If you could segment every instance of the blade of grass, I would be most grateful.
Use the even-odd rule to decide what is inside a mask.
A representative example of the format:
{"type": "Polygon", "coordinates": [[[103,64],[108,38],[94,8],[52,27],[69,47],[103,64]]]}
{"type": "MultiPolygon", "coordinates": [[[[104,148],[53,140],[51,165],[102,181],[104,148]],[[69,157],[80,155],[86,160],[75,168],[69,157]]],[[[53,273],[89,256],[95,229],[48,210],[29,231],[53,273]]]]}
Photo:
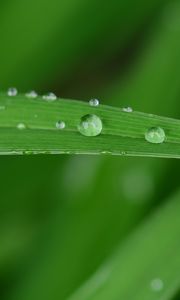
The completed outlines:
{"type": "Polygon", "coordinates": [[[63,99],[50,103],[39,98],[34,100],[30,100],[23,96],[19,96],[14,98],[2,95],[0,99],[1,107],[3,108],[0,112],[1,116],[0,121],[0,154],[47,153],[62,153],[97,154],[104,153],[118,155],[166,157],[180,158],[180,121],[163,117],[135,112],[128,113],[119,108],[101,105],[98,107],[92,107],[88,104],[80,101],[64,100],[63,99]],[[96,137],[91,137],[83,136],[78,132],[77,127],[81,121],[81,117],[88,114],[94,114],[100,117],[103,123],[102,133],[96,137]],[[161,144],[151,144],[145,140],[145,134],[148,129],[155,126],[162,127],[166,133],[166,141],[161,144]],[[56,128],[56,124],[59,120],[63,120],[67,127],[61,131],[56,128]],[[17,128],[19,124],[28,127],[24,130],[17,128]]]}
{"type": "Polygon", "coordinates": [[[179,232],[180,220],[179,216],[180,210],[180,193],[178,192],[174,197],[170,197],[169,201],[154,214],[135,231],[112,257],[105,263],[102,266],[90,280],[89,280],[76,292],[67,300],[87,300],[126,299],[135,299],[153,300],[157,299],[166,300],[170,300],[179,289],[180,281],[180,255],[179,257],[180,243],[179,232]]]}

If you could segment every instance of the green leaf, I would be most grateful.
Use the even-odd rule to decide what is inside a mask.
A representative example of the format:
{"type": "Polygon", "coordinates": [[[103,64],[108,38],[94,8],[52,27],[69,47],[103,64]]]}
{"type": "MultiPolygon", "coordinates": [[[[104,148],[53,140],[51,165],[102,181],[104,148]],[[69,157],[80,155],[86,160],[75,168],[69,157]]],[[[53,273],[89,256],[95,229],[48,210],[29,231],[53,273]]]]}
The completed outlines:
{"type": "Polygon", "coordinates": [[[142,156],[165,157],[180,158],[180,121],[178,120],[147,114],[136,112],[124,112],[123,109],[102,105],[98,107],[91,107],[88,103],[72,100],[61,99],[51,102],[46,101],[39,97],[34,100],[29,99],[22,95],[15,97],[10,97],[6,95],[1,95],[0,98],[1,107],[0,112],[0,154],[30,154],[49,153],[53,154],[64,153],[89,154],[108,154],[119,155],[142,156]],[[92,114],[99,116],[103,124],[102,132],[99,136],[93,137],[84,136],[79,133],[78,128],[83,115],[92,114]],[[145,140],[145,134],[150,127],[161,127],[165,131],[166,139],[164,143],[158,144],[154,144],[150,143],[145,140]],[[63,121],[66,125],[65,129],[56,129],[56,122],[63,121]]]}
{"type": "Polygon", "coordinates": [[[154,300],[158,299],[165,300],[170,300],[179,291],[180,279],[180,259],[179,255],[180,243],[179,231],[180,221],[179,215],[180,211],[180,192],[173,197],[171,197],[167,203],[156,212],[133,233],[119,249],[84,285],[71,296],[68,300],[101,300],[130,299],[137,300],[141,299],[146,300],[154,300]]]}

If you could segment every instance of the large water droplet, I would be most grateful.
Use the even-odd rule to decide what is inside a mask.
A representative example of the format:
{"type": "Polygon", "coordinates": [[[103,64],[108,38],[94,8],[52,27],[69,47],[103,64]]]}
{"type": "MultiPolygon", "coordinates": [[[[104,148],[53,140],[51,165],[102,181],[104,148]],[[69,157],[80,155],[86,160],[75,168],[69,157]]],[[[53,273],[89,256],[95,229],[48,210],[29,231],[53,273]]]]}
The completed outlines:
{"type": "Polygon", "coordinates": [[[50,102],[53,101],[54,101],[58,98],[57,97],[54,93],[49,93],[45,95],[43,95],[43,99],[50,102]]]}
{"type": "Polygon", "coordinates": [[[98,116],[90,114],[87,114],[81,118],[80,124],[78,125],[78,129],[81,134],[85,136],[96,136],[100,134],[102,130],[102,126],[103,127],[101,119],[98,116]]]}
{"type": "Polygon", "coordinates": [[[151,127],[153,128],[149,128],[145,134],[145,138],[148,142],[158,144],[163,143],[166,137],[164,130],[160,127],[151,127]]]}
{"type": "Polygon", "coordinates": [[[56,122],[56,128],[59,129],[63,129],[67,126],[66,125],[64,121],[60,121],[56,122]]]}
{"type": "Polygon", "coordinates": [[[164,286],[164,285],[163,281],[159,278],[156,278],[152,280],[150,284],[152,290],[156,292],[158,292],[162,290],[164,286]]]}
{"type": "Polygon", "coordinates": [[[26,129],[26,125],[23,123],[18,123],[17,126],[17,128],[21,130],[26,129]]]}
{"type": "Polygon", "coordinates": [[[26,97],[31,98],[37,98],[38,94],[37,95],[36,91],[32,90],[33,91],[28,91],[30,92],[26,93],[26,97]]]}
{"type": "Polygon", "coordinates": [[[9,88],[7,92],[8,96],[12,96],[10,97],[15,96],[19,93],[18,92],[16,88],[12,87],[13,88],[9,88]]]}
{"type": "Polygon", "coordinates": [[[99,106],[99,100],[97,99],[92,99],[89,101],[89,105],[92,106],[96,107],[99,106]]]}
{"type": "Polygon", "coordinates": [[[128,112],[129,113],[133,112],[133,109],[130,107],[126,107],[122,108],[123,113],[124,112],[128,112]]]}

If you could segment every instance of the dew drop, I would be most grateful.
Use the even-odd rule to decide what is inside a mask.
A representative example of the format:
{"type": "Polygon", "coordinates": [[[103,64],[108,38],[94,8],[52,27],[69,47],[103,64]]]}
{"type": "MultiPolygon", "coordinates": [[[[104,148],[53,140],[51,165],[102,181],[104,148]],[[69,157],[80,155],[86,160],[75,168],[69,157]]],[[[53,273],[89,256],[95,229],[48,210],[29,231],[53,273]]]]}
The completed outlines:
{"type": "Polygon", "coordinates": [[[103,154],[108,155],[113,153],[110,151],[105,151],[107,150],[101,152],[101,154],[103,154]]]}
{"type": "Polygon", "coordinates": [[[89,101],[89,105],[92,106],[96,107],[99,106],[99,100],[97,99],[92,99],[89,101]]]}
{"type": "Polygon", "coordinates": [[[7,108],[5,106],[1,105],[0,108],[0,110],[5,110],[7,108]]]}
{"type": "Polygon", "coordinates": [[[151,127],[153,128],[149,128],[145,134],[145,138],[148,142],[152,143],[159,144],[164,142],[166,137],[164,130],[160,127],[151,127]]]}
{"type": "Polygon", "coordinates": [[[38,95],[36,91],[32,90],[33,91],[28,91],[30,92],[26,93],[26,97],[31,98],[37,98],[38,95]]]}
{"type": "Polygon", "coordinates": [[[50,101],[55,101],[57,98],[57,96],[53,93],[49,93],[45,95],[44,94],[42,98],[47,101],[52,102],[50,101]]]}
{"type": "Polygon", "coordinates": [[[23,123],[18,123],[17,126],[18,129],[22,130],[26,128],[26,125],[23,123]]]}
{"type": "Polygon", "coordinates": [[[152,280],[150,284],[152,290],[156,292],[158,292],[162,290],[164,286],[164,285],[163,281],[159,278],[156,278],[152,280]]]}
{"type": "Polygon", "coordinates": [[[122,108],[123,113],[124,112],[128,112],[129,113],[133,112],[133,109],[130,107],[126,107],[122,108]]]}
{"type": "Polygon", "coordinates": [[[127,153],[124,151],[122,151],[121,154],[123,156],[125,156],[127,153]]]}
{"type": "Polygon", "coordinates": [[[56,128],[59,129],[63,129],[67,126],[66,125],[64,121],[60,121],[56,122],[56,128]]]}
{"type": "Polygon", "coordinates": [[[85,136],[96,136],[100,134],[102,130],[102,126],[103,127],[101,119],[97,116],[92,114],[87,114],[81,118],[80,124],[78,125],[78,129],[81,134],[85,136]]]}
{"type": "Polygon", "coordinates": [[[7,92],[8,96],[11,96],[12,97],[17,95],[18,93],[17,89],[13,87],[11,88],[9,88],[7,92]]]}

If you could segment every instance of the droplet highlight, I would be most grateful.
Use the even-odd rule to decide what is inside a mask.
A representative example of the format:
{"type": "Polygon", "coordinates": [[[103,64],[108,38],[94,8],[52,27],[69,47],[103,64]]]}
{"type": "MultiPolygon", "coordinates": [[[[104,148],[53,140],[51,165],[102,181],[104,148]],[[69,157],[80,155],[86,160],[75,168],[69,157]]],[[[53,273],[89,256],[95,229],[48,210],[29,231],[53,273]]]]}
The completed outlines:
{"type": "Polygon", "coordinates": [[[95,107],[99,106],[99,100],[97,99],[92,99],[89,101],[89,105],[95,107]]]}
{"type": "Polygon", "coordinates": [[[125,112],[129,113],[133,112],[133,111],[132,107],[126,107],[122,108],[122,111],[125,112]]]}
{"type": "Polygon", "coordinates": [[[28,91],[30,92],[26,93],[26,97],[30,98],[34,98],[33,99],[38,97],[38,95],[36,91],[32,90],[33,91],[28,91]]]}
{"type": "Polygon", "coordinates": [[[50,101],[55,101],[57,98],[57,96],[53,93],[49,93],[45,95],[44,94],[42,98],[47,101],[52,102],[50,101]]]}
{"type": "Polygon", "coordinates": [[[8,96],[12,97],[17,95],[18,94],[18,90],[16,88],[12,87],[13,88],[9,88],[7,92],[8,96]]]}
{"type": "Polygon", "coordinates": [[[81,118],[80,124],[78,125],[78,129],[79,131],[82,135],[91,137],[99,135],[101,132],[103,127],[101,119],[96,115],[91,114],[87,114],[81,118]]]}
{"type": "Polygon", "coordinates": [[[164,284],[162,280],[163,279],[157,278],[156,278],[152,280],[150,284],[152,290],[156,292],[158,292],[162,290],[164,286],[164,284]]]}
{"type": "Polygon", "coordinates": [[[145,138],[148,142],[152,143],[159,144],[164,142],[166,137],[164,130],[160,127],[151,127],[153,128],[149,128],[145,134],[145,138]]]}
{"type": "Polygon", "coordinates": [[[17,126],[18,129],[21,130],[26,129],[26,125],[23,123],[18,123],[17,126]]]}
{"type": "Polygon", "coordinates": [[[56,127],[57,129],[61,129],[61,130],[65,128],[66,126],[65,122],[63,121],[60,121],[56,122],[56,127]]]}

